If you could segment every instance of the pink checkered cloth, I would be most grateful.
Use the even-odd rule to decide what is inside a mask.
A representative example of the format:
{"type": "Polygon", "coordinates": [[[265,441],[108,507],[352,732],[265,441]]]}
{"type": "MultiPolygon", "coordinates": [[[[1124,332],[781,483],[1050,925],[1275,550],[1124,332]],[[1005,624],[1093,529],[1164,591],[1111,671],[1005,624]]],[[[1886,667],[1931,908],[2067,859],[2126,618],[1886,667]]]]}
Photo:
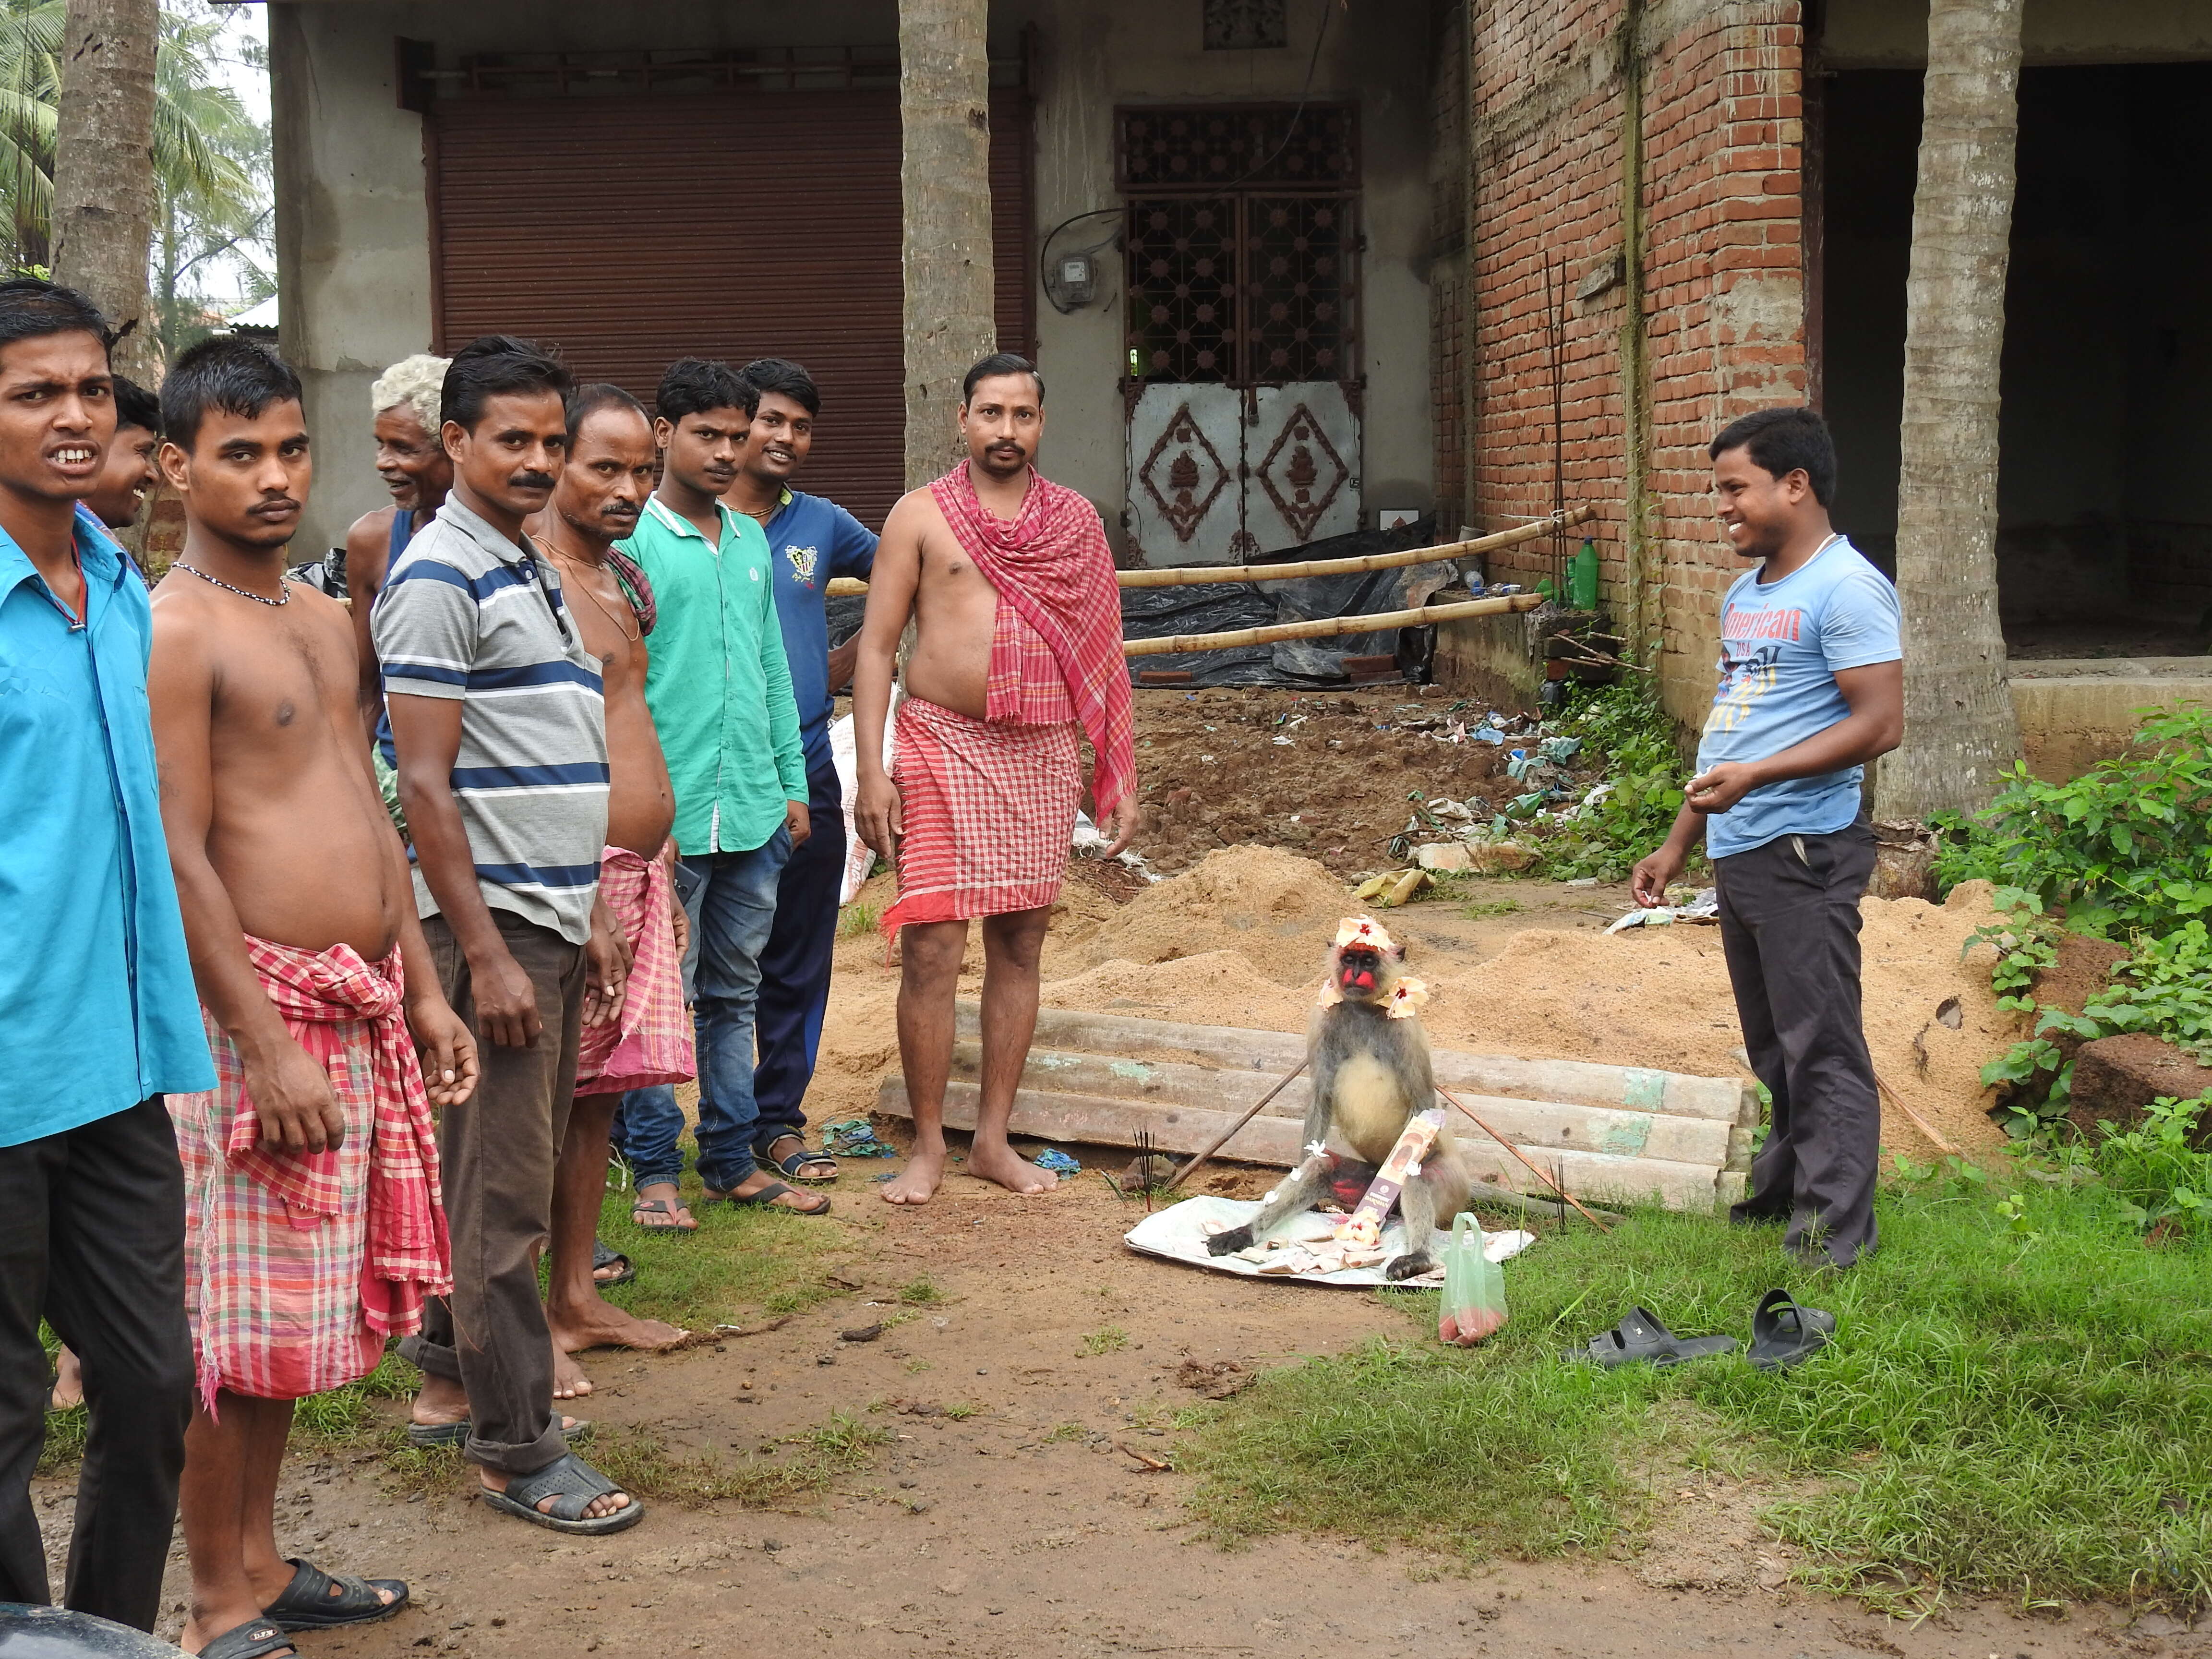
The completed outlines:
{"type": "Polygon", "coordinates": [[[1019,631],[995,629],[988,674],[987,720],[1048,725],[1070,717],[1055,710],[1063,698],[1090,738],[1094,753],[1092,794],[1102,823],[1134,786],[1132,689],[1124,654],[1119,590],[1098,514],[1083,495],[1034,474],[1016,520],[1005,522],[981,505],[965,462],[928,486],[933,498],[957,539],[997,592],[1002,617],[1010,605],[1025,626],[1019,631]]]}
{"type": "Polygon", "coordinates": [[[575,1092],[580,1097],[622,1093],[632,1089],[688,1081],[696,1075],[693,1020],[684,1004],[682,968],[673,924],[672,878],[665,862],[611,846],[603,850],[599,892],[633,951],[623,1006],[617,1020],[583,1028],[575,1092]]]}
{"type": "Polygon", "coordinates": [[[219,1389],[263,1398],[298,1398],[344,1384],[374,1370],[388,1338],[419,1329],[425,1298],[451,1291],[450,1252],[441,1202],[435,1130],[403,1010],[400,951],[373,965],[344,945],[316,953],[246,936],[246,953],[289,1033],[329,1075],[344,1124],[341,1146],[319,1155],[266,1151],[234,1048],[210,1013],[203,1015],[219,1079],[216,1091],[167,1097],[185,1175],[187,1296],[203,1399],[212,1411],[219,1389]]]}
{"type": "Polygon", "coordinates": [[[969,919],[1050,905],[1061,886],[1080,790],[1079,727],[1073,720],[1048,725],[978,720],[909,695],[898,707],[893,777],[902,806],[897,864],[898,897],[880,924],[888,936],[907,923],[969,919]]]}

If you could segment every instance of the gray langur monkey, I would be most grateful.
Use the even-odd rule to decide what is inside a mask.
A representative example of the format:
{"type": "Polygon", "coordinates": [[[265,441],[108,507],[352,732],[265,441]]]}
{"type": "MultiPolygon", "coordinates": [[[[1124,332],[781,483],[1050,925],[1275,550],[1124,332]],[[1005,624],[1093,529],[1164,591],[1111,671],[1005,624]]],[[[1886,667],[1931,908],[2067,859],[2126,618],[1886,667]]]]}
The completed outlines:
{"type": "MultiPolygon", "coordinates": [[[[1249,1223],[1209,1238],[1209,1254],[1222,1256],[1249,1248],[1285,1220],[1310,1208],[1328,1191],[1335,1158],[1325,1149],[1332,1137],[1370,1164],[1385,1163],[1413,1115],[1437,1104],[1429,1048],[1417,1011],[1426,988],[1401,974],[1405,953],[1375,921],[1362,916],[1344,921],[1328,957],[1328,976],[1307,1036],[1311,1096],[1303,1134],[1308,1157],[1276,1188],[1249,1223]]],[[[1405,1184],[1399,1200],[1407,1249],[1385,1267],[1386,1278],[1397,1281],[1425,1273],[1435,1266],[1428,1244],[1439,1218],[1448,1222],[1467,1206],[1471,1185],[1448,1126],[1420,1161],[1419,1174],[1405,1184]]]]}

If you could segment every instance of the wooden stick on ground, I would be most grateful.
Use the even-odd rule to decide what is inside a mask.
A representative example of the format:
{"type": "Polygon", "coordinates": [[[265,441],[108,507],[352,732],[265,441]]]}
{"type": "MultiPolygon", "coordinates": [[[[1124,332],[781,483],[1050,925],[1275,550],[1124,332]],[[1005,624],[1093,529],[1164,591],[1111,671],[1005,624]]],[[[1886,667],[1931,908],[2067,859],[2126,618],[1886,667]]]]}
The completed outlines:
{"type": "Polygon", "coordinates": [[[1437,1093],[1465,1115],[1552,1189],[1564,1203],[1571,1206],[1601,1232],[1609,1231],[1598,1218],[1566,1192],[1559,1183],[1526,1157],[1519,1149],[1474,1113],[1448,1090],[1437,1085],[1437,1093]]]}
{"type": "Polygon", "coordinates": [[[1940,1152],[1948,1156],[1960,1156],[1958,1149],[1914,1109],[1901,1099],[1876,1073],[1875,1076],[1878,1089],[1882,1097],[1905,1114],[1912,1123],[1940,1152]]]}
{"type": "Polygon", "coordinates": [[[1161,1188],[1162,1193],[1170,1192],[1251,1121],[1278,1095],[1305,1071],[1307,1061],[1302,1057],[1296,1066],[1276,1083],[1227,1130],[1194,1155],[1172,1175],[1161,1188]]]}
{"type": "Polygon", "coordinates": [[[1419,627],[1464,617],[1531,611],[1546,603],[1540,594],[1522,593],[1380,613],[1311,620],[1200,635],[1124,641],[1124,657],[1202,652],[1285,641],[1419,627]]]}

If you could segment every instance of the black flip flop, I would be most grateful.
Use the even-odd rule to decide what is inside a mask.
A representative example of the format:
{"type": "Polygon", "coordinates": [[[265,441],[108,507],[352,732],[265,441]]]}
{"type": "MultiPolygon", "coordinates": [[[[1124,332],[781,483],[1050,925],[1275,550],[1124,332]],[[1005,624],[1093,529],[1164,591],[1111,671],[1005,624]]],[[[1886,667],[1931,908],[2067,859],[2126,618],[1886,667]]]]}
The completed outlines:
{"type": "Polygon", "coordinates": [[[1752,1365],[1767,1370],[1788,1369],[1802,1363],[1826,1346],[1837,1326],[1834,1316],[1829,1311],[1798,1305],[1785,1290],[1771,1289],[1759,1303],[1753,1319],[1753,1338],[1747,1352],[1752,1365]]]}
{"type": "Polygon", "coordinates": [[[593,1275],[595,1285],[601,1290],[633,1282],[637,1278],[635,1267],[629,1256],[613,1249],[595,1237],[593,1246],[593,1275]],[[601,1279],[597,1276],[599,1269],[621,1263],[621,1271],[611,1278],[601,1279]]]}
{"type": "Polygon", "coordinates": [[[1585,1349],[1566,1351],[1561,1358],[1567,1362],[1589,1361],[1610,1369],[1633,1363],[1647,1363],[1656,1368],[1668,1368],[1688,1360],[1727,1353],[1736,1346],[1736,1339],[1723,1335],[1683,1338],[1676,1336],[1644,1308],[1634,1307],[1613,1328],[1591,1339],[1585,1349]]]}
{"type": "Polygon", "coordinates": [[[679,1200],[672,1204],[668,1200],[640,1198],[634,1199],[631,1215],[632,1224],[641,1231],[656,1236],[690,1237],[697,1231],[696,1224],[688,1228],[674,1219],[677,1209],[691,1207],[679,1200]],[[637,1219],[641,1214],[655,1214],[666,1218],[666,1224],[651,1224],[637,1219]]]}
{"type": "Polygon", "coordinates": [[[200,1651],[200,1659],[264,1659],[264,1656],[297,1653],[282,1627],[266,1618],[240,1624],[213,1638],[200,1651]]]}
{"type": "Polygon", "coordinates": [[[775,1209],[785,1213],[805,1217],[817,1217],[829,1214],[833,1205],[826,1199],[819,1209],[799,1209],[777,1204],[775,1200],[783,1195],[799,1195],[795,1188],[780,1181],[773,1181],[758,1191],[750,1194],[725,1194],[704,1197],[696,1207],[700,1210],[724,1204],[734,1208],[775,1209]]]}
{"type": "Polygon", "coordinates": [[[366,1580],[344,1574],[330,1575],[301,1558],[289,1558],[295,1573],[278,1597],[263,1608],[264,1617],[288,1632],[372,1623],[393,1616],[409,1603],[409,1586],[403,1581],[390,1579],[366,1580]],[[390,1603],[384,1602],[377,1592],[388,1589],[394,1594],[390,1603]]]}
{"type": "Polygon", "coordinates": [[[599,1536],[623,1530],[643,1519],[644,1507],[632,1492],[628,1506],[605,1516],[589,1517],[584,1513],[596,1498],[623,1489],[568,1452],[532,1474],[514,1477],[504,1492],[480,1487],[477,1494],[488,1506],[544,1528],[572,1535],[599,1536]],[[550,1496],[556,1500],[551,1512],[540,1512],[536,1504],[550,1496]]]}

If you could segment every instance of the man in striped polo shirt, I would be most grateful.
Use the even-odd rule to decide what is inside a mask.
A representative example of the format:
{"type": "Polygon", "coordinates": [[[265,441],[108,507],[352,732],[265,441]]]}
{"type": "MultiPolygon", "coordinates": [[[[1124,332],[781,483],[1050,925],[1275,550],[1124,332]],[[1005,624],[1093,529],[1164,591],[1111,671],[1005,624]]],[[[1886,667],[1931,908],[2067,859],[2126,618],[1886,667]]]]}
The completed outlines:
{"type": "Polygon", "coordinates": [[[635,1524],[641,1506],[568,1452],[553,1401],[552,1346],[537,1285],[536,1249],[549,1230],[556,1168],[577,1068],[580,1027],[619,1011],[623,967],[596,888],[607,822],[608,769],[600,667],[565,605],[558,574],[522,538],[523,520],[545,506],[565,456],[567,370],[526,343],[495,335],[456,353],[442,385],[441,437],[456,470],[451,494],[389,572],[374,615],[425,936],[449,1003],[476,1031],[482,1073],[474,1097],[444,1113],[441,1146],[456,1276],[451,1301],[434,1304],[402,1352],[426,1373],[410,1436],[420,1443],[461,1439],[492,1506],[562,1532],[599,1534],[635,1524]]]}

